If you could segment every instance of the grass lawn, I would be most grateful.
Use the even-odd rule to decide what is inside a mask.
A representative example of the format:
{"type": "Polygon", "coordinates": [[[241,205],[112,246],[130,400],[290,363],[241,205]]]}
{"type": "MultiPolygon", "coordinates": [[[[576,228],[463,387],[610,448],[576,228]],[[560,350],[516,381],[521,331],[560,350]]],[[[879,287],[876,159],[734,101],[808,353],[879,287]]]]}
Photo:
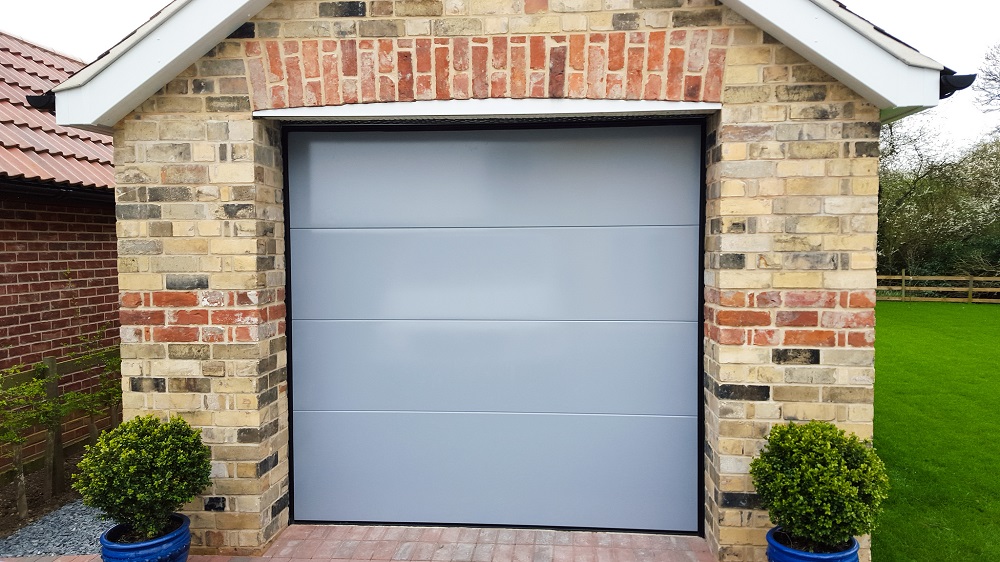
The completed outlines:
{"type": "Polygon", "coordinates": [[[1000,560],[1000,305],[879,302],[877,308],[875,410],[875,444],[888,469],[891,482],[890,499],[873,542],[874,562],[969,561],[1000,560]]]}

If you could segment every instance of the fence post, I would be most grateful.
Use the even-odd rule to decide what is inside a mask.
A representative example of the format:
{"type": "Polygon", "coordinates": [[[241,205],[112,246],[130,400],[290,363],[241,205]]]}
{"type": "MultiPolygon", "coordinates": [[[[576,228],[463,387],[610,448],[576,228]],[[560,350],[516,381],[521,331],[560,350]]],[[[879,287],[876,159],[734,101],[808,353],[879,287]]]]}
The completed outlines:
{"type": "MultiPolygon", "coordinates": [[[[62,415],[56,415],[48,423],[46,429],[45,476],[43,493],[46,500],[50,499],[54,494],[61,494],[65,488],[64,454],[62,444],[62,415]]],[[[59,374],[56,359],[51,356],[42,360],[45,369],[47,401],[50,401],[50,406],[57,414],[61,414],[62,407],[58,404],[59,396],[59,374]]]]}
{"type": "Polygon", "coordinates": [[[971,303],[973,302],[974,284],[974,277],[971,275],[969,275],[968,296],[968,302],[971,303]]]}
{"type": "Polygon", "coordinates": [[[901,279],[901,301],[905,302],[906,298],[906,270],[902,268],[901,279]]]}

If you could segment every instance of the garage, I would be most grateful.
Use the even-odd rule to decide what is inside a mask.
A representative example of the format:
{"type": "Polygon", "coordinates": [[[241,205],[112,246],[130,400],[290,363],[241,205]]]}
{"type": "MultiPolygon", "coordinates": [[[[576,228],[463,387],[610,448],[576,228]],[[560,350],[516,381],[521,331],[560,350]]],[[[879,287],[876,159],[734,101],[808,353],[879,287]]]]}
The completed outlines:
{"type": "Polygon", "coordinates": [[[290,292],[290,366],[293,516],[296,520],[565,527],[697,532],[702,491],[699,485],[700,323],[701,124],[654,124],[486,129],[419,128],[328,130],[291,129],[287,136],[290,292]]]}

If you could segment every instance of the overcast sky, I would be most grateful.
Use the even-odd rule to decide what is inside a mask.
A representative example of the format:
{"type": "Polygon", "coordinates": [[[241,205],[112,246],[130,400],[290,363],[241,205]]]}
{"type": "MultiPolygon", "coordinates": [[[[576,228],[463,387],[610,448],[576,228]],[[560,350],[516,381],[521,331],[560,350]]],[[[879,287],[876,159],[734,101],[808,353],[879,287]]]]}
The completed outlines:
{"type": "MultiPolygon", "coordinates": [[[[1000,0],[953,0],[943,3],[938,0],[841,0],[850,8],[927,55],[962,74],[976,73],[990,44],[1000,43],[1000,0]]],[[[93,60],[167,4],[170,0],[3,0],[0,30],[13,34],[88,62],[93,60]]],[[[942,132],[943,141],[965,146],[1000,124],[1000,111],[984,115],[973,104],[974,93],[966,90],[945,101],[925,118],[933,119],[942,132]]]]}

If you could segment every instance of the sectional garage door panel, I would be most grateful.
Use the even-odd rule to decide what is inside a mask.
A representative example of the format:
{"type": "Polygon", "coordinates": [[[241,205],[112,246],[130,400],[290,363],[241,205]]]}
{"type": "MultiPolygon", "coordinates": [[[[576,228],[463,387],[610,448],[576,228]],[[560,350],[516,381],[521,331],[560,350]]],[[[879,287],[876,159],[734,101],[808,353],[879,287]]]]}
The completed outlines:
{"type": "Polygon", "coordinates": [[[696,532],[701,491],[698,485],[699,340],[700,128],[683,125],[524,130],[288,132],[291,291],[290,386],[292,394],[293,514],[298,520],[558,526],[696,532]]]}
{"type": "Polygon", "coordinates": [[[696,418],[678,417],[476,414],[452,413],[372,413],[296,412],[293,419],[297,441],[324,443],[326,447],[295,448],[295,518],[305,520],[323,520],[481,524],[486,521],[517,525],[647,529],[653,520],[663,529],[697,530],[697,502],[701,491],[685,475],[696,472],[696,418]]]}
{"type": "Polygon", "coordinates": [[[553,226],[698,225],[700,170],[690,164],[700,162],[700,129],[695,126],[606,128],[597,136],[592,129],[477,131],[298,133],[289,137],[289,178],[298,196],[311,204],[291,206],[291,224],[304,228],[553,226]]]}
{"type": "Polygon", "coordinates": [[[296,371],[307,368],[311,376],[294,379],[295,410],[383,411],[402,410],[421,411],[544,412],[696,416],[698,377],[666,377],[678,365],[696,365],[699,330],[694,322],[544,322],[332,321],[294,320],[296,371]]]}
{"type": "Polygon", "coordinates": [[[677,280],[697,278],[697,227],[653,227],[591,228],[383,229],[297,229],[292,232],[293,292],[311,306],[296,312],[296,318],[377,319],[574,320],[696,320],[698,313],[697,285],[690,284],[663,291],[677,280]]]}

